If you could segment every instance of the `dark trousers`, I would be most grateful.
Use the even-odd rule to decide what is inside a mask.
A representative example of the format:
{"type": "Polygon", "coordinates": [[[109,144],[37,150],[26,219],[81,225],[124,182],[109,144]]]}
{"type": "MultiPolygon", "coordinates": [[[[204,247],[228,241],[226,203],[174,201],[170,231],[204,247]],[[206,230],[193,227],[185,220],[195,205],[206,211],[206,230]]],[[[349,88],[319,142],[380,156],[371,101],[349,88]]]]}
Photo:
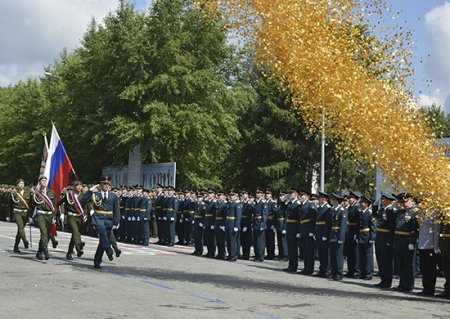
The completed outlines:
{"type": "Polygon", "coordinates": [[[341,277],[343,274],[344,254],[343,253],[344,249],[343,244],[339,244],[338,242],[331,242],[330,245],[330,257],[331,273],[332,277],[341,277]]]}
{"type": "Polygon", "coordinates": [[[16,223],[17,227],[17,232],[15,240],[15,245],[17,246],[20,242],[21,239],[24,243],[27,242],[27,241],[24,228],[26,224],[27,218],[27,214],[25,211],[24,213],[20,212],[14,212],[14,219],[16,223]]]}
{"type": "Polygon", "coordinates": [[[325,275],[329,274],[330,273],[329,260],[329,244],[328,240],[324,241],[321,240],[321,239],[316,242],[317,244],[318,253],[320,265],[319,266],[319,273],[325,275]]]}
{"type": "Polygon", "coordinates": [[[242,256],[244,259],[248,259],[250,256],[250,251],[252,243],[252,232],[251,228],[247,228],[247,229],[244,233],[241,228],[240,238],[240,242],[242,247],[242,256]]]}
{"type": "Polygon", "coordinates": [[[287,235],[282,233],[281,231],[277,231],[277,238],[278,252],[278,256],[280,259],[287,258],[288,256],[287,239],[287,235]]]}
{"type": "Polygon", "coordinates": [[[156,221],[157,225],[158,239],[160,243],[163,243],[164,241],[164,227],[163,220],[158,217],[157,222],[156,221]]]}
{"type": "Polygon", "coordinates": [[[349,275],[357,276],[360,272],[359,267],[359,252],[358,245],[354,239],[353,238],[353,234],[349,234],[346,238],[346,240],[344,244],[344,250],[345,254],[347,257],[347,270],[349,275]]]}
{"type": "Polygon", "coordinates": [[[305,235],[302,239],[303,250],[304,256],[304,267],[303,272],[308,274],[312,274],[314,271],[314,264],[315,260],[314,251],[314,238],[307,235],[305,235]]]}
{"type": "Polygon", "coordinates": [[[398,256],[400,281],[399,286],[402,289],[409,290],[414,287],[414,268],[413,264],[414,260],[414,250],[409,250],[408,248],[409,242],[409,238],[403,239],[403,238],[395,241],[395,245],[394,247],[396,256],[398,256]]]}
{"type": "Polygon", "coordinates": [[[371,243],[359,243],[358,247],[359,249],[359,260],[360,262],[359,267],[361,275],[361,278],[371,278],[373,275],[373,244],[371,243]]]}
{"type": "Polygon", "coordinates": [[[226,253],[225,250],[225,231],[221,230],[220,228],[216,228],[216,233],[215,231],[218,252],[217,256],[220,258],[225,258],[226,253]]]}
{"type": "Polygon", "coordinates": [[[123,241],[121,242],[125,241],[127,233],[127,219],[126,215],[122,213],[121,219],[120,222],[119,232],[118,236],[118,240],[123,241]]]}
{"type": "Polygon", "coordinates": [[[113,219],[105,217],[105,215],[95,213],[92,217],[92,224],[95,228],[99,236],[99,242],[94,258],[94,264],[99,266],[102,261],[102,257],[104,252],[106,252],[111,249],[111,244],[109,238],[111,234],[111,230],[113,226],[113,219]]]}
{"type": "Polygon", "coordinates": [[[288,256],[289,261],[288,266],[288,268],[297,270],[298,266],[298,250],[299,252],[298,243],[298,238],[297,238],[295,233],[291,234],[288,233],[287,236],[288,256]]]}
{"type": "Polygon", "coordinates": [[[273,230],[269,228],[265,230],[265,241],[267,253],[267,257],[272,258],[275,256],[275,234],[273,230]]]}
{"type": "Polygon", "coordinates": [[[167,223],[167,229],[168,233],[167,238],[167,243],[171,245],[175,243],[175,225],[176,223],[177,222],[168,220],[167,223]]]}
{"type": "Polygon", "coordinates": [[[208,256],[214,256],[215,254],[216,249],[215,230],[211,230],[210,227],[212,226],[208,226],[205,230],[205,236],[207,248],[207,252],[208,256]]]}
{"type": "Polygon", "coordinates": [[[194,240],[195,252],[202,256],[203,253],[203,227],[201,227],[197,224],[196,223],[193,227],[194,235],[194,240]]]}
{"type": "Polygon", "coordinates": [[[434,253],[434,249],[419,249],[420,267],[422,270],[422,279],[423,291],[429,293],[435,293],[435,288],[438,270],[437,269],[437,260],[438,256],[434,253]]]}
{"type": "Polygon", "coordinates": [[[229,228],[227,227],[225,232],[226,236],[226,242],[227,246],[228,256],[229,259],[233,259],[237,258],[237,250],[238,244],[237,240],[238,232],[233,232],[233,228],[229,228]]]}
{"type": "Polygon", "coordinates": [[[254,229],[253,234],[253,239],[254,247],[255,259],[258,260],[262,260],[264,259],[265,241],[265,230],[254,229]]]}
{"type": "Polygon", "coordinates": [[[186,243],[190,245],[193,241],[192,236],[192,229],[193,225],[191,221],[187,220],[184,220],[183,225],[183,229],[184,239],[186,243]]]}
{"type": "Polygon", "coordinates": [[[141,225],[141,234],[142,234],[141,238],[142,244],[146,246],[149,244],[150,236],[150,228],[149,221],[148,219],[144,219],[140,221],[141,225]]]}
{"type": "Polygon", "coordinates": [[[184,232],[183,227],[184,222],[180,220],[176,222],[176,234],[178,238],[178,242],[181,244],[184,244],[185,240],[184,232]]]}
{"type": "Polygon", "coordinates": [[[440,240],[439,245],[441,252],[441,257],[442,267],[444,274],[446,280],[444,286],[444,292],[448,293],[450,296],[450,237],[441,237],[440,240]]]}
{"type": "Polygon", "coordinates": [[[386,236],[380,234],[382,233],[377,233],[377,236],[375,244],[375,248],[376,258],[378,266],[378,270],[381,282],[386,284],[390,286],[392,284],[393,274],[393,249],[392,245],[387,245],[388,242],[386,236]]]}

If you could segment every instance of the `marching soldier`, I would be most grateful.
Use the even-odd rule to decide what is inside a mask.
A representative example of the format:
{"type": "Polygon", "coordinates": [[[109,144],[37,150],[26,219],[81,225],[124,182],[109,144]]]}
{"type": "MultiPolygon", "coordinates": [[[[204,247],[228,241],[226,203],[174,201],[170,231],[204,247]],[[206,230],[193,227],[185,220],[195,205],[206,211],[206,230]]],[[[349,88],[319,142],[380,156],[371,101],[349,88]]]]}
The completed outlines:
{"type": "Polygon", "coordinates": [[[207,211],[206,209],[206,205],[203,200],[205,194],[205,190],[199,190],[197,200],[195,204],[195,208],[193,221],[193,225],[194,245],[195,249],[192,254],[198,256],[203,256],[203,238],[204,224],[205,216],[207,211]]]}
{"type": "Polygon", "coordinates": [[[376,205],[374,208],[374,213],[376,217],[376,226],[377,232],[375,240],[375,246],[376,258],[381,282],[375,285],[376,287],[383,288],[390,288],[392,284],[393,274],[393,248],[394,234],[396,223],[396,217],[398,210],[393,204],[393,202],[396,198],[392,195],[386,194],[381,195],[381,206],[378,210],[376,205]]]}
{"type": "Polygon", "coordinates": [[[207,249],[207,254],[203,256],[211,258],[215,257],[216,246],[215,233],[215,220],[217,205],[216,199],[215,198],[216,194],[216,190],[213,188],[208,188],[208,197],[205,202],[206,208],[206,212],[204,220],[204,224],[206,235],[205,237],[207,249]]]}
{"type": "Polygon", "coordinates": [[[300,232],[301,244],[303,245],[304,263],[304,268],[301,273],[305,275],[309,275],[313,274],[314,270],[315,257],[314,244],[314,232],[317,213],[317,208],[315,203],[309,201],[310,194],[305,191],[301,191],[301,203],[299,221],[300,219],[300,232]]]}
{"type": "Polygon", "coordinates": [[[331,202],[332,206],[331,213],[331,221],[330,244],[330,254],[331,276],[333,280],[342,280],[343,276],[343,268],[344,260],[343,247],[345,240],[346,236],[347,218],[347,210],[342,206],[342,202],[344,199],[344,197],[334,192],[331,197],[331,202]]]}
{"type": "Polygon", "coordinates": [[[277,206],[277,202],[273,200],[272,195],[272,191],[266,188],[265,193],[266,198],[265,198],[268,209],[267,226],[265,233],[265,237],[267,254],[264,259],[270,260],[274,260],[275,256],[275,236],[276,232],[275,223],[275,219],[277,212],[278,208],[277,206]]]}
{"type": "Polygon", "coordinates": [[[99,183],[100,189],[101,190],[93,192],[97,189],[98,185],[94,186],[85,193],[82,198],[82,205],[92,202],[93,204],[94,212],[92,216],[92,223],[99,235],[99,243],[94,258],[94,268],[101,269],[102,255],[105,251],[110,261],[112,261],[114,252],[111,247],[110,236],[111,232],[118,227],[120,210],[117,196],[113,193],[109,191],[110,183],[107,178],[102,178],[99,183]]]}
{"type": "Polygon", "coordinates": [[[225,193],[224,191],[218,191],[217,193],[219,197],[217,204],[215,219],[215,233],[217,245],[218,253],[215,259],[226,260],[225,251],[225,226],[227,211],[227,205],[225,193]]]}
{"type": "Polygon", "coordinates": [[[314,238],[316,242],[318,250],[319,262],[319,272],[314,276],[325,278],[330,276],[329,251],[329,239],[331,228],[331,207],[327,201],[330,195],[326,193],[319,192],[319,205],[317,208],[317,216],[315,225],[314,238]]]}
{"type": "Polygon", "coordinates": [[[375,221],[372,215],[370,207],[373,203],[373,200],[368,198],[363,195],[360,199],[359,214],[358,223],[359,233],[357,238],[358,242],[359,252],[359,259],[360,263],[359,267],[360,271],[360,278],[364,280],[371,280],[373,275],[373,245],[375,242],[376,232],[375,221]]]}
{"type": "Polygon", "coordinates": [[[264,199],[264,190],[260,188],[257,188],[256,193],[256,199],[254,207],[253,224],[252,223],[253,231],[253,238],[255,258],[254,261],[256,262],[260,262],[264,261],[265,239],[265,230],[267,229],[268,207],[267,203],[264,199]]]}
{"type": "Polygon", "coordinates": [[[238,232],[239,232],[242,213],[242,203],[238,199],[238,191],[234,189],[229,191],[230,200],[227,206],[227,213],[225,227],[227,248],[228,252],[227,260],[233,262],[237,260],[238,248],[238,232]]]}
{"type": "Polygon", "coordinates": [[[11,192],[11,197],[13,212],[13,216],[15,221],[17,225],[17,232],[15,240],[14,248],[14,252],[20,253],[18,246],[22,239],[25,249],[28,249],[29,245],[25,232],[24,228],[26,224],[28,217],[29,205],[30,197],[29,193],[25,192],[25,183],[23,179],[19,179],[16,184],[16,189],[11,192]]]}
{"type": "Polygon", "coordinates": [[[415,206],[415,199],[408,194],[402,193],[397,196],[399,208],[396,220],[396,224],[394,242],[394,250],[396,255],[398,256],[400,281],[399,285],[396,289],[403,292],[407,292],[412,291],[414,284],[414,270],[413,265],[414,253],[416,245],[418,232],[418,210],[415,206]]]}
{"type": "Polygon", "coordinates": [[[48,246],[49,236],[49,231],[51,227],[54,222],[55,216],[55,194],[53,190],[47,188],[47,179],[44,175],[39,178],[39,184],[37,188],[33,190],[30,199],[30,212],[36,209],[37,215],[37,221],[40,232],[40,236],[39,247],[36,257],[40,260],[49,260],[48,246]]]}
{"type": "Polygon", "coordinates": [[[244,190],[243,189],[242,193],[242,213],[240,226],[241,226],[240,232],[241,232],[240,236],[240,240],[242,248],[242,260],[250,260],[250,251],[252,243],[252,220],[254,208],[254,204],[250,200],[248,191],[244,190]]]}
{"type": "Polygon", "coordinates": [[[65,211],[68,216],[68,223],[70,227],[72,234],[68,249],[66,256],[67,260],[73,260],[72,254],[74,246],[77,252],[77,257],[81,257],[83,254],[82,244],[80,232],[81,226],[83,222],[88,221],[86,216],[81,202],[83,194],[81,193],[83,184],[79,181],[75,181],[72,185],[74,190],[68,190],[64,192],[62,197],[56,206],[64,205],[65,211]]]}
{"type": "Polygon", "coordinates": [[[296,189],[291,189],[290,203],[288,201],[287,214],[287,224],[286,229],[287,235],[288,257],[289,260],[288,267],[283,270],[289,273],[296,273],[298,266],[298,240],[300,237],[300,226],[299,219],[301,203],[298,199],[298,195],[299,191],[296,189]]]}
{"type": "Polygon", "coordinates": [[[347,228],[345,241],[344,248],[344,253],[347,258],[347,272],[344,277],[356,278],[359,277],[360,273],[359,268],[359,253],[357,241],[359,220],[358,222],[359,214],[358,212],[359,208],[357,202],[361,195],[358,193],[351,191],[348,197],[348,207],[346,207],[348,214],[347,228]]]}
{"type": "Polygon", "coordinates": [[[276,212],[275,221],[275,228],[277,236],[278,254],[275,258],[279,260],[286,261],[288,260],[287,237],[286,233],[287,215],[287,211],[289,196],[285,190],[280,190],[279,195],[278,208],[276,212]]]}

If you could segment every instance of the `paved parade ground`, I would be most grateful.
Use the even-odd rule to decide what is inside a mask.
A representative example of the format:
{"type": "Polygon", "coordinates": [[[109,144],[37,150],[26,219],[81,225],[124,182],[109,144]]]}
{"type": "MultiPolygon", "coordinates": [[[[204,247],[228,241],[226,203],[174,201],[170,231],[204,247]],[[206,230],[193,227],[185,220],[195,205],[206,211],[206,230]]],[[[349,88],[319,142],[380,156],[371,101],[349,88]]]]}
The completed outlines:
{"type": "MultiPolygon", "coordinates": [[[[421,287],[420,279],[416,280],[415,292],[408,294],[373,288],[373,284],[378,282],[377,276],[371,282],[347,278],[340,282],[295,274],[287,274],[281,270],[288,263],[277,261],[267,261],[260,263],[240,260],[234,263],[192,256],[193,248],[183,246],[167,247],[152,245],[145,247],[118,243],[123,254],[110,263],[105,254],[101,271],[93,268],[93,255],[98,242],[96,238],[81,237],[86,243],[84,255],[71,261],[64,259],[71,234],[58,232],[59,245],[57,249],[48,248],[52,257],[47,261],[40,261],[35,258],[39,236],[38,228],[32,228],[32,248],[17,254],[12,252],[16,228],[14,223],[0,222],[0,306],[2,318],[197,318],[278,318],[450,318],[450,302],[442,299],[416,296],[421,287]]],[[[438,278],[437,293],[442,292],[443,278],[438,278]]],[[[29,238],[29,226],[26,230],[29,238]]]]}

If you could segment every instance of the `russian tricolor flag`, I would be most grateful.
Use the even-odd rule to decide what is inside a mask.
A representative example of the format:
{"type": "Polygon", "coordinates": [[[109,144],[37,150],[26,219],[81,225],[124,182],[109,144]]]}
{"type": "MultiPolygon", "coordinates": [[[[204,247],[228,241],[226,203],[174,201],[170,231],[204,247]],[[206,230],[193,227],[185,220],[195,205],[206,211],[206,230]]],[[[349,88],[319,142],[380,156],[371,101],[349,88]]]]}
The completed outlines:
{"type": "Polygon", "coordinates": [[[52,189],[55,193],[57,202],[59,200],[62,189],[68,185],[70,181],[70,172],[72,171],[75,173],[71,162],[66,151],[64,146],[53,123],[50,142],[48,150],[48,155],[44,174],[47,178],[48,182],[47,186],[52,189]]]}

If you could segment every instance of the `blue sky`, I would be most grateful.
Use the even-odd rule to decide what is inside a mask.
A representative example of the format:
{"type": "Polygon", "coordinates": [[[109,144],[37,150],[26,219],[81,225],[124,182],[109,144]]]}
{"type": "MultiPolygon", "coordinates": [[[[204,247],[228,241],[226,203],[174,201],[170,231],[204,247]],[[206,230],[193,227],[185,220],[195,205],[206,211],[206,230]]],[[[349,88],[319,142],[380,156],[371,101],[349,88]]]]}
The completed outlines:
{"type": "MultiPolygon", "coordinates": [[[[65,46],[70,50],[78,46],[90,19],[94,16],[100,22],[108,12],[116,10],[118,0],[1,0],[0,5],[0,42],[2,46],[0,53],[0,86],[6,86],[29,77],[42,76],[44,67],[49,65],[57,58],[65,46]]],[[[411,79],[415,84],[415,91],[420,104],[427,105],[434,103],[445,105],[450,114],[450,98],[445,102],[450,93],[450,59],[447,54],[450,50],[450,3],[444,0],[389,0],[394,12],[401,11],[400,18],[390,23],[399,23],[414,31],[413,38],[415,45],[413,63],[416,71],[415,76],[411,79]]],[[[141,10],[148,6],[151,0],[135,0],[137,8],[141,10]]]]}

